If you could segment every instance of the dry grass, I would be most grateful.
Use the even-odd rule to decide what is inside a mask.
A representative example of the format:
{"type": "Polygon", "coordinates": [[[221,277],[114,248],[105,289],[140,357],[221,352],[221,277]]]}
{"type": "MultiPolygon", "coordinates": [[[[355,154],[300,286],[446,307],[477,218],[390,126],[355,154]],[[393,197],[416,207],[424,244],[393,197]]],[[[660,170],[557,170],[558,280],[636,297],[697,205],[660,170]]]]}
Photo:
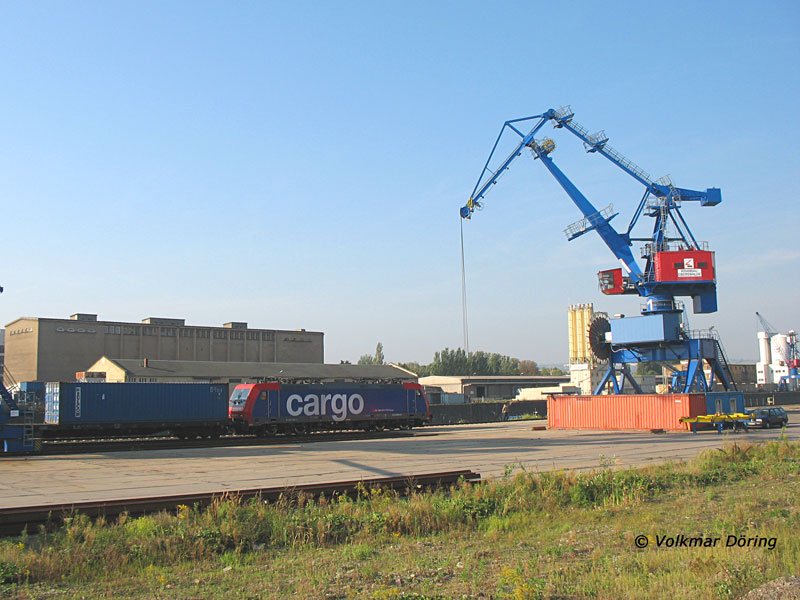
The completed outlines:
{"type": "Polygon", "coordinates": [[[286,497],[276,504],[227,500],[202,510],[181,506],[177,511],[132,519],[124,517],[110,524],[76,516],[57,532],[0,542],[0,578],[9,582],[0,588],[8,597],[116,597],[255,598],[261,597],[380,598],[492,597],[497,598],[573,598],[732,597],[772,578],[800,572],[800,514],[796,500],[800,487],[800,444],[781,441],[750,447],[732,446],[723,451],[712,451],[687,464],[668,464],[644,469],[602,470],[589,473],[518,473],[476,486],[465,484],[434,493],[411,493],[403,498],[392,492],[362,489],[357,498],[286,497]],[[635,548],[634,536],[664,534],[775,536],[780,541],[774,550],[759,548],[635,548]]]}

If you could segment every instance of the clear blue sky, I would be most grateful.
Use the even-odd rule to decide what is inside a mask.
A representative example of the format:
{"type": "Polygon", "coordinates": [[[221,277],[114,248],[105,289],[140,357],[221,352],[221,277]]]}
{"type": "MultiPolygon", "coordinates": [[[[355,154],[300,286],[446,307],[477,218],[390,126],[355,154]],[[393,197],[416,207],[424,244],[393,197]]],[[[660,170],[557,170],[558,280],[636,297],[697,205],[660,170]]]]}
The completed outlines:
{"type": "MultiPolygon", "coordinates": [[[[575,3],[399,2],[18,2],[0,3],[0,193],[3,228],[0,319],[4,324],[22,315],[66,316],[74,312],[97,312],[102,319],[137,320],[149,316],[175,316],[197,325],[242,320],[259,327],[324,330],[327,362],[356,359],[382,341],[388,360],[429,362],[435,350],[462,343],[458,208],[466,201],[502,122],[569,103],[588,130],[606,129],[613,145],[656,177],[667,174],[682,188],[722,187],[724,203],[714,208],[685,207],[684,213],[696,235],[717,250],[720,312],[691,320],[697,327],[715,324],[733,358],[756,358],[756,309],[780,329],[798,328],[799,202],[789,184],[800,176],[799,76],[800,12],[797,2],[579,2],[575,3]]],[[[488,205],[466,228],[471,347],[549,363],[566,361],[566,305],[587,301],[608,312],[637,313],[638,299],[607,299],[597,292],[596,271],[616,264],[596,235],[567,243],[561,230],[580,216],[543,168],[523,156],[490,194],[488,205]]],[[[583,153],[576,140],[560,135],[555,159],[598,207],[613,202],[627,224],[642,188],[601,158],[583,153]]]]}

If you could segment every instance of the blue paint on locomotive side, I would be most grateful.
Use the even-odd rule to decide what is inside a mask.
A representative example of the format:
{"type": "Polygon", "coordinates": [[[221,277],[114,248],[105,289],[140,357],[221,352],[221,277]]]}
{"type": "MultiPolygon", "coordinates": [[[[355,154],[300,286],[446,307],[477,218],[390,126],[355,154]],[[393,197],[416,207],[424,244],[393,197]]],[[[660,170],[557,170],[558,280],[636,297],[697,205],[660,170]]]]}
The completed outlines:
{"type": "Polygon", "coordinates": [[[167,424],[218,423],[223,426],[227,421],[228,400],[227,395],[228,386],[224,384],[162,383],[47,383],[45,399],[45,424],[75,427],[84,425],[101,426],[108,424],[167,424]]]}
{"type": "Polygon", "coordinates": [[[419,390],[406,388],[396,385],[322,385],[283,386],[278,389],[265,390],[256,398],[252,414],[254,422],[294,422],[303,421],[342,422],[387,419],[427,418],[428,406],[419,390]]]}

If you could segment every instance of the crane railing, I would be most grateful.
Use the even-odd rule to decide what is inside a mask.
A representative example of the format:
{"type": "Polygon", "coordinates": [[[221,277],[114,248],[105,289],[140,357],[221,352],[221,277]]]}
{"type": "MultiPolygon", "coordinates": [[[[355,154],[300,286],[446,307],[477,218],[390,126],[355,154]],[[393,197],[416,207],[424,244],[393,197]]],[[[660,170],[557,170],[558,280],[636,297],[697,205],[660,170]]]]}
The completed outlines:
{"type": "Polygon", "coordinates": [[[587,151],[592,152],[599,151],[623,168],[648,184],[648,188],[654,185],[651,175],[611,146],[607,145],[608,138],[604,131],[592,134],[581,124],[573,120],[574,113],[570,106],[564,106],[554,111],[554,119],[559,127],[565,127],[581,138],[587,151]]]}
{"type": "Polygon", "coordinates": [[[638,176],[640,178],[648,182],[653,182],[650,174],[645,171],[612,147],[604,144],[603,148],[603,152],[612,158],[619,164],[638,176]]]}
{"type": "Polygon", "coordinates": [[[659,244],[649,243],[644,244],[641,248],[641,258],[648,258],[657,252],[668,251],[702,250],[705,251],[709,251],[709,245],[707,241],[698,242],[697,247],[690,246],[687,242],[681,241],[660,242],[659,244]]]}
{"type": "Polygon", "coordinates": [[[569,240],[573,239],[578,236],[595,227],[601,223],[610,219],[613,213],[613,204],[610,204],[603,209],[595,213],[581,219],[573,223],[563,230],[569,240]]]}

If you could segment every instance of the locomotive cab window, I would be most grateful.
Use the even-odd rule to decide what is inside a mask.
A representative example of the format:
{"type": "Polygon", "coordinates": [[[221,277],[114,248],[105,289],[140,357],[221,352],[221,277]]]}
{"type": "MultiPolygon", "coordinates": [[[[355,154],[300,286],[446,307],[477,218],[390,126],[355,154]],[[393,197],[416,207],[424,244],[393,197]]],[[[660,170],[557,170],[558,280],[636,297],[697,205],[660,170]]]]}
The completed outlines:
{"type": "Polygon", "coordinates": [[[248,390],[244,389],[236,389],[233,393],[230,399],[231,405],[238,406],[244,404],[247,398],[248,394],[248,390]]]}

